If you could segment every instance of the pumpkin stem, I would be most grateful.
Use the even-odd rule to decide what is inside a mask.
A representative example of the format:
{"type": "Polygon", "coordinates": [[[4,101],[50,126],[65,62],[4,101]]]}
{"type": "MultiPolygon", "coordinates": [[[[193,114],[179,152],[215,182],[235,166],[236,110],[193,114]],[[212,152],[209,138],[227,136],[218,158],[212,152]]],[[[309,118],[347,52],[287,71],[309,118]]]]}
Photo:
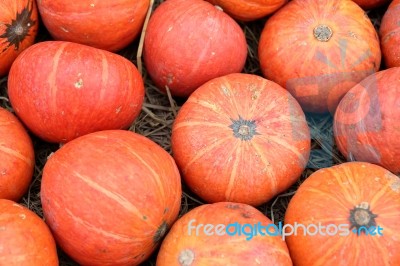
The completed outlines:
{"type": "Polygon", "coordinates": [[[313,33],[315,38],[319,41],[324,42],[328,42],[331,38],[333,34],[333,32],[331,28],[329,26],[325,25],[318,25],[318,26],[314,28],[313,33]]]}
{"type": "Polygon", "coordinates": [[[242,119],[239,115],[239,120],[235,120],[231,119],[232,123],[229,127],[233,130],[233,133],[235,137],[245,141],[251,140],[254,136],[260,134],[256,132],[256,128],[257,126],[255,121],[253,120],[246,120],[242,119]]]}
{"type": "Polygon", "coordinates": [[[184,249],[186,250],[181,251],[178,258],[180,265],[184,266],[188,266],[192,265],[193,262],[195,258],[195,255],[193,251],[189,249],[184,249]]]}
{"type": "Polygon", "coordinates": [[[358,205],[352,210],[350,210],[350,215],[349,219],[351,224],[351,228],[354,228],[359,229],[360,227],[364,227],[368,228],[372,226],[376,226],[376,222],[375,219],[377,215],[371,212],[369,205],[367,202],[362,202],[362,203],[358,205]]]}
{"type": "Polygon", "coordinates": [[[32,20],[33,2],[28,2],[28,6],[24,7],[21,12],[16,14],[14,19],[11,20],[11,23],[5,25],[5,29],[4,34],[0,35],[0,39],[2,38],[7,39],[4,41],[9,43],[1,52],[3,52],[10,47],[14,45],[15,50],[19,50],[19,47],[26,37],[29,36],[30,30],[36,23],[36,21],[32,20]]]}

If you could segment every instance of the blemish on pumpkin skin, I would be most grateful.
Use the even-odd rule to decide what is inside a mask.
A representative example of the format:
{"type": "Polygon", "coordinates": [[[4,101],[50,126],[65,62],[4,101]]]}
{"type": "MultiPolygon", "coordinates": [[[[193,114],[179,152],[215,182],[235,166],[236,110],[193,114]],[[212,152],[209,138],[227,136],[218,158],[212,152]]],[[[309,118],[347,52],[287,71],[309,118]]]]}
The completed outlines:
{"type": "Polygon", "coordinates": [[[400,181],[398,180],[394,182],[390,185],[390,186],[393,191],[397,193],[400,193],[400,181]]]}
{"type": "Polygon", "coordinates": [[[76,87],[74,88],[81,89],[83,86],[83,82],[82,78],[79,78],[77,82],[75,82],[74,86],[76,87]]]}
{"type": "Polygon", "coordinates": [[[67,33],[70,31],[66,29],[67,28],[61,27],[60,28],[60,29],[67,33]]]}
{"type": "Polygon", "coordinates": [[[122,111],[122,106],[119,106],[116,110],[116,114],[120,113],[121,109],[122,111]]]}
{"type": "Polygon", "coordinates": [[[188,266],[192,265],[195,259],[195,254],[192,250],[188,249],[187,249],[180,251],[178,258],[179,264],[183,266],[188,266]]]}
{"type": "Polygon", "coordinates": [[[26,215],[24,214],[20,214],[19,217],[23,220],[27,219],[26,218],[26,215]]]}

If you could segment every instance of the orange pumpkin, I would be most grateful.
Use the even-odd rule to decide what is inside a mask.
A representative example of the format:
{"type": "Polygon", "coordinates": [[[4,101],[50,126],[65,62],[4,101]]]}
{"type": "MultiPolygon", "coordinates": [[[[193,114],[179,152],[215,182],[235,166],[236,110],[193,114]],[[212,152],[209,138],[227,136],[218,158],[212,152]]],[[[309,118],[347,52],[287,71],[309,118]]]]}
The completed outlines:
{"type": "Polygon", "coordinates": [[[378,164],[395,173],[400,173],[400,106],[400,67],[396,67],[381,71],[367,78],[352,89],[345,96],[338,107],[334,119],[334,132],[337,146],[341,152],[349,160],[365,161],[378,164]]]}
{"type": "Polygon", "coordinates": [[[0,108],[0,199],[7,199],[15,201],[19,201],[21,197],[25,194],[31,182],[34,169],[34,149],[30,137],[21,123],[14,115],[5,109],[0,108]]]}
{"type": "Polygon", "coordinates": [[[151,78],[160,90],[165,91],[167,85],[172,95],[183,97],[187,97],[200,86],[211,79],[231,73],[241,72],[245,64],[247,53],[247,45],[244,32],[234,20],[218,8],[203,0],[170,0],[162,3],[154,12],[149,21],[145,38],[143,55],[146,68],[151,78]]]}
{"type": "Polygon", "coordinates": [[[206,0],[215,5],[220,6],[223,10],[234,18],[243,21],[251,21],[262,18],[273,13],[289,1],[287,0],[206,0]]]}
{"type": "Polygon", "coordinates": [[[211,80],[196,90],[181,108],[173,124],[171,142],[173,155],[187,184],[195,193],[208,202],[228,201],[245,203],[256,206],[262,204],[288,188],[299,178],[308,161],[310,150],[310,133],[304,114],[296,100],[285,90],[278,85],[261,77],[255,75],[238,73],[225,76],[211,80]]]}
{"type": "Polygon", "coordinates": [[[38,7],[43,23],[54,39],[64,41],[79,43],[114,52],[120,50],[125,47],[135,39],[141,32],[145,17],[149,7],[150,0],[120,0],[106,1],[84,0],[75,1],[55,0],[37,0],[38,7]]]}
{"type": "Polygon", "coordinates": [[[129,127],[140,113],[144,97],[144,85],[142,77],[134,64],[122,56],[103,50],[80,44],[60,41],[47,41],[35,44],[23,52],[15,61],[10,71],[8,79],[8,92],[11,104],[17,115],[22,121],[35,135],[48,142],[60,142],[64,143],[82,135],[97,131],[111,129],[125,129],[129,127]]]}
{"type": "Polygon", "coordinates": [[[304,111],[316,113],[334,112],[340,100],[346,92],[363,79],[379,69],[381,61],[381,55],[378,35],[372,23],[359,6],[350,0],[295,0],[290,2],[273,15],[266,23],[261,35],[259,46],[259,59],[264,76],[285,88],[298,100],[304,111]]]}
{"type": "Polygon", "coordinates": [[[235,265],[266,265],[291,266],[292,262],[285,242],[279,237],[271,226],[272,222],[258,210],[248,205],[236,203],[224,202],[208,204],[193,209],[187,213],[175,223],[163,242],[157,257],[156,266],[181,266],[210,265],[216,266],[235,265]],[[270,231],[273,235],[266,235],[270,231]]]}
{"type": "Polygon", "coordinates": [[[294,264],[299,266],[320,265],[328,266],[347,265],[400,265],[400,219],[400,179],[380,166],[361,162],[350,162],[317,171],[307,178],[299,188],[290,202],[285,215],[285,223],[294,227],[297,222],[297,234],[294,236],[294,228],[286,230],[287,244],[294,264]],[[301,225],[309,228],[304,229],[301,225]]]}
{"type": "Polygon", "coordinates": [[[380,33],[382,53],[386,67],[400,67],[400,0],[394,0],[389,6],[382,19],[380,27],[380,33]]]}
{"type": "Polygon", "coordinates": [[[166,151],[150,140],[138,134],[123,130],[112,130],[92,133],[73,140],[64,145],[51,156],[44,167],[41,188],[41,200],[46,221],[50,227],[58,244],[68,255],[82,265],[137,265],[147,259],[156,248],[159,242],[177,217],[180,208],[181,196],[181,184],[179,172],[173,159],[166,151]]]}
{"type": "Polygon", "coordinates": [[[27,266],[59,266],[56,245],[54,239],[49,229],[43,220],[30,210],[12,201],[4,199],[0,199],[0,264],[10,266],[26,265],[27,266]]]}
{"type": "Polygon", "coordinates": [[[38,28],[39,23],[38,20],[38,14],[35,0],[2,0],[0,3],[0,11],[1,9],[0,18],[0,76],[3,76],[7,74],[14,60],[21,52],[34,43],[38,28]]]}
{"type": "Polygon", "coordinates": [[[364,9],[373,9],[384,5],[388,3],[393,0],[352,0],[356,3],[361,7],[364,9]]]}

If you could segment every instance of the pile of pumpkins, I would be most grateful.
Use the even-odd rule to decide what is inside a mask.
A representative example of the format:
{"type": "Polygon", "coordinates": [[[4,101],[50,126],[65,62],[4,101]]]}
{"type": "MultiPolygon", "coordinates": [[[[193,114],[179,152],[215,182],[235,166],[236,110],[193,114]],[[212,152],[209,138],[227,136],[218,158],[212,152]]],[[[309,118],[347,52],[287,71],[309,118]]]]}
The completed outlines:
{"type": "Polygon", "coordinates": [[[400,265],[400,179],[396,175],[400,173],[400,0],[267,0],[171,0],[163,1],[153,10],[153,0],[78,1],[53,0],[1,0],[0,5],[0,76],[8,76],[7,91],[14,113],[0,108],[0,265],[58,265],[57,245],[80,265],[137,265],[146,261],[159,248],[156,265],[400,265]],[[285,223],[332,225],[348,224],[350,229],[381,227],[384,234],[312,235],[254,235],[249,241],[244,233],[232,235],[200,225],[250,224],[267,226],[273,222],[255,208],[285,191],[299,179],[310,158],[311,141],[305,113],[319,114],[332,113],[336,145],[349,162],[317,170],[301,184],[286,210],[285,223]],[[172,155],[148,138],[127,130],[141,112],[145,91],[142,75],[132,61],[116,53],[140,37],[142,42],[144,66],[154,84],[163,92],[185,100],[174,121],[171,138],[172,155]],[[45,220],[18,203],[31,184],[35,161],[35,152],[28,132],[49,143],[61,143],[60,148],[49,157],[43,169],[40,194],[45,220]],[[248,55],[246,37],[238,22],[246,22],[268,18],[259,38],[258,57],[263,76],[242,72],[248,55]],[[182,194],[182,181],[206,203],[178,218],[182,194]],[[383,5],[388,6],[377,33],[365,11],[383,5]],[[35,42],[40,18],[52,37],[50,41],[35,42]],[[194,221],[197,226],[190,235],[189,224],[194,221]]]}

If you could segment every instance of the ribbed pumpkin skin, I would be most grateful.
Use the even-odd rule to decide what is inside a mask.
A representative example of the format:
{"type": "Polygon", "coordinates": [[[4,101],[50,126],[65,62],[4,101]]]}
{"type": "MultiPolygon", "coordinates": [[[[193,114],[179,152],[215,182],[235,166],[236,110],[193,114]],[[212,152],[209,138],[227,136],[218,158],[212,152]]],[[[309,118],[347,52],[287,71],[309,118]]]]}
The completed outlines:
{"type": "Polygon", "coordinates": [[[1,9],[0,18],[0,77],[7,74],[14,60],[21,52],[34,43],[38,28],[39,23],[38,20],[38,13],[36,4],[34,0],[2,0],[0,3],[0,11],[1,9]]]}
{"type": "Polygon", "coordinates": [[[100,130],[115,129],[124,129],[130,126],[140,112],[144,98],[144,87],[143,80],[134,64],[121,56],[102,50],[80,44],[58,41],[49,41],[35,44],[21,54],[11,68],[8,81],[8,91],[11,103],[18,116],[34,134],[49,142],[67,142],[79,136],[100,130]]]}
{"type": "Polygon", "coordinates": [[[356,3],[362,8],[367,10],[376,8],[388,3],[393,0],[352,0],[356,3]]]}
{"type": "Polygon", "coordinates": [[[0,108],[0,199],[7,199],[15,201],[19,201],[21,197],[25,194],[31,182],[34,168],[34,149],[30,137],[21,123],[14,115],[5,109],[0,108]]]}
{"type": "MultiPolygon", "coordinates": [[[[240,235],[231,236],[227,234],[223,235],[205,235],[203,227],[199,227],[199,233],[196,237],[196,229],[191,230],[190,236],[188,226],[192,219],[196,219],[191,225],[210,224],[215,226],[219,224],[227,225],[232,223],[257,225],[259,222],[263,227],[273,223],[259,211],[253,207],[244,204],[225,202],[218,203],[201,205],[182,216],[173,226],[163,242],[159,251],[156,264],[158,266],[190,266],[211,265],[215,266],[236,265],[264,265],[291,266],[292,262],[285,242],[278,236],[259,235],[247,240],[245,235],[240,235]],[[193,254],[194,258],[191,260],[189,254],[193,254]]],[[[249,231],[249,227],[245,230],[249,231]]]]}
{"type": "Polygon", "coordinates": [[[380,29],[381,47],[384,60],[386,67],[400,67],[400,0],[394,0],[389,6],[382,19],[380,29]]]}
{"type": "Polygon", "coordinates": [[[137,37],[142,29],[143,24],[150,2],[149,0],[108,0],[104,1],[82,0],[77,1],[61,0],[37,0],[38,8],[44,24],[54,39],[79,43],[114,52],[120,50],[125,47],[137,37]]]}
{"type": "Polygon", "coordinates": [[[43,220],[33,212],[26,208],[12,201],[0,198],[0,259],[1,265],[14,266],[26,265],[27,266],[57,266],[59,265],[55,241],[49,229],[43,220]]]}
{"type": "Polygon", "coordinates": [[[207,82],[192,94],[181,108],[173,124],[171,142],[174,157],[187,185],[197,194],[207,202],[214,202],[227,201],[244,203],[256,206],[265,202],[291,186],[299,177],[308,162],[310,150],[310,133],[304,114],[299,105],[289,93],[278,85],[259,76],[248,74],[230,74],[207,82]]]}
{"type": "Polygon", "coordinates": [[[290,92],[299,102],[305,112],[319,113],[334,112],[340,100],[346,92],[363,79],[379,69],[381,61],[381,55],[378,35],[373,25],[362,9],[350,0],[295,0],[290,2],[273,15],[266,23],[261,35],[259,45],[259,58],[262,72],[265,77],[279,84],[290,92]],[[320,34],[320,28],[324,26],[329,27],[332,34],[329,39],[327,34],[320,34]]]}
{"type": "Polygon", "coordinates": [[[287,243],[294,265],[302,266],[317,265],[331,266],[362,265],[400,265],[400,222],[399,218],[400,212],[400,179],[383,168],[373,164],[358,162],[351,162],[328,168],[319,170],[306,179],[299,188],[289,204],[285,217],[285,223],[292,224],[296,223],[306,225],[313,224],[325,226],[329,224],[349,224],[350,210],[361,203],[368,204],[371,212],[377,215],[375,219],[376,225],[384,228],[381,232],[383,236],[350,233],[344,237],[338,234],[334,236],[322,235],[304,236],[303,231],[298,231],[297,236],[287,236],[287,243]]]}
{"type": "Polygon", "coordinates": [[[286,0],[206,0],[215,5],[219,6],[227,13],[234,18],[243,21],[251,21],[262,18],[273,13],[289,1],[286,0]]]}
{"type": "Polygon", "coordinates": [[[400,173],[400,106],[400,67],[396,67],[381,71],[367,78],[348,92],[341,102],[334,117],[334,132],[337,145],[342,154],[349,159],[354,159],[358,161],[365,161],[378,164],[395,173],[400,173]]]}
{"type": "Polygon", "coordinates": [[[152,80],[163,92],[166,85],[174,96],[187,97],[200,86],[211,79],[231,73],[242,72],[247,56],[247,45],[244,33],[238,24],[226,14],[206,1],[200,0],[168,0],[159,5],[150,18],[145,37],[143,56],[147,70],[152,80]]]}
{"type": "Polygon", "coordinates": [[[123,130],[112,130],[92,133],[76,139],[66,144],[51,156],[44,168],[41,189],[41,200],[46,221],[49,225],[57,242],[64,251],[81,265],[137,265],[147,259],[154,250],[166,230],[176,219],[179,211],[181,199],[181,186],[179,172],[171,156],[159,146],[150,140],[138,134],[123,130]]]}

